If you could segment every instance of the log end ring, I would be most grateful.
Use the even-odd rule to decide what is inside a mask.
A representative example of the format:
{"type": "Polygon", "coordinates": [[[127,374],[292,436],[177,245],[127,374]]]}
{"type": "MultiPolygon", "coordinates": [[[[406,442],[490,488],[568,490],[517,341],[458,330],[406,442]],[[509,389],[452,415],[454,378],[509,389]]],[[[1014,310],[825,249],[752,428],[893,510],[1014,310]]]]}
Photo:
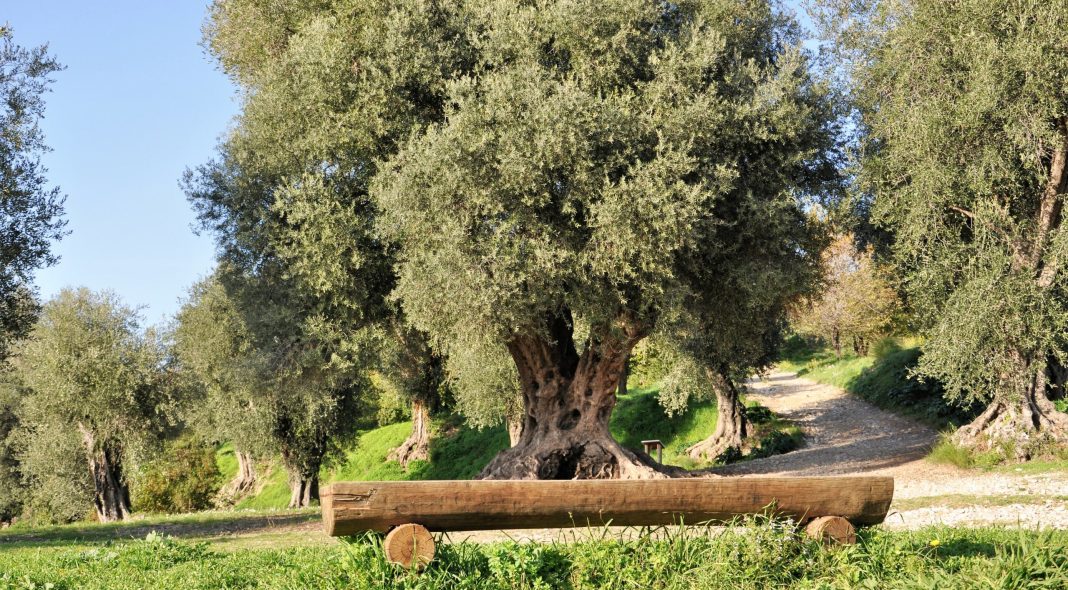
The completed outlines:
{"type": "Polygon", "coordinates": [[[383,547],[387,561],[409,569],[423,570],[433,558],[435,553],[435,545],[432,535],[424,526],[412,523],[399,525],[391,530],[386,536],[383,542],[383,547]]]}
{"type": "Polygon", "coordinates": [[[845,518],[838,516],[823,516],[814,519],[806,526],[805,531],[810,538],[821,541],[826,544],[841,545],[851,545],[856,543],[856,531],[853,525],[845,518]]]}

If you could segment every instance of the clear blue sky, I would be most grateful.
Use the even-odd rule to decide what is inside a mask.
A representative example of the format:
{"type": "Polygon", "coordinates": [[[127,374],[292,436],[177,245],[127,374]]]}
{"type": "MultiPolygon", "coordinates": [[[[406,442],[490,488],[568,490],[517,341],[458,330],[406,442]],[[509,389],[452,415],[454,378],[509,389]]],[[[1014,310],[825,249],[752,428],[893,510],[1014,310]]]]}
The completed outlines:
{"type": "MultiPolygon", "coordinates": [[[[214,249],[210,236],[195,236],[190,228],[194,217],[177,183],[184,169],[207,161],[239,106],[232,85],[200,48],[200,30],[208,0],[109,0],[98,2],[79,0],[3,0],[0,23],[7,22],[13,28],[16,42],[27,47],[46,43],[67,69],[57,74],[42,127],[53,151],[45,156],[50,181],[67,194],[67,216],[71,233],[55,247],[62,261],[38,273],[36,283],[46,300],[66,285],[113,290],[130,304],[145,306],[144,317],[154,324],[174,313],[188,286],[212,269],[214,249]]],[[[786,0],[787,6],[796,7],[799,0],[786,0]]]]}
{"type": "Polygon", "coordinates": [[[114,290],[129,304],[146,306],[144,317],[153,324],[174,312],[187,287],[212,269],[214,249],[210,236],[195,237],[191,229],[193,214],[177,184],[184,169],[207,161],[239,106],[232,85],[200,48],[200,29],[207,5],[206,0],[109,0],[95,3],[81,0],[3,0],[0,18],[13,28],[15,41],[24,47],[48,43],[53,54],[65,65],[48,96],[43,130],[53,151],[45,156],[49,180],[67,194],[68,236],[55,247],[62,260],[56,266],[39,271],[35,281],[45,299],[67,285],[114,290]]]}

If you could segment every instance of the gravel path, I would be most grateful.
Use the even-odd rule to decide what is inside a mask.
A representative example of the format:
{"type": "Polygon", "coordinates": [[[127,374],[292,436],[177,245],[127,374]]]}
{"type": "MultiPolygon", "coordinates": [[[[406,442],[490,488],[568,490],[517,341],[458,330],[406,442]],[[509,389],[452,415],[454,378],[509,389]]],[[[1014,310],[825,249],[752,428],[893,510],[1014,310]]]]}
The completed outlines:
{"type": "Polygon", "coordinates": [[[868,473],[893,476],[895,480],[895,500],[885,526],[892,528],[913,528],[940,523],[955,526],[997,524],[1068,529],[1068,473],[1060,472],[1032,475],[964,470],[951,466],[933,464],[922,459],[937,439],[937,432],[924,425],[880,409],[836,387],[817,383],[786,373],[779,373],[748,383],[749,397],[801,426],[806,435],[806,445],[794,452],[717,469],[721,474],[768,474],[802,476],[868,473]]]}

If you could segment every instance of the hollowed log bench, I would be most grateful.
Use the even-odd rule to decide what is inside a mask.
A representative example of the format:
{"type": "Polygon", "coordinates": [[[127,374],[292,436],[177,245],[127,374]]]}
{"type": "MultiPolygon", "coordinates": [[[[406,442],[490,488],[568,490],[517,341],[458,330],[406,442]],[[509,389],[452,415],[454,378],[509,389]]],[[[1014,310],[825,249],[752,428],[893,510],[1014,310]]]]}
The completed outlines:
{"type": "Polygon", "coordinates": [[[536,481],[530,480],[426,481],[406,482],[339,482],[326,487],[320,496],[325,530],[330,536],[346,536],[365,531],[389,532],[384,543],[387,559],[408,567],[422,567],[432,559],[435,545],[429,532],[617,525],[642,526],[728,522],[741,516],[771,512],[807,524],[806,531],[812,537],[836,543],[855,543],[855,526],[875,525],[885,520],[893,495],[893,477],[764,477],[755,476],[699,479],[536,481]]]}

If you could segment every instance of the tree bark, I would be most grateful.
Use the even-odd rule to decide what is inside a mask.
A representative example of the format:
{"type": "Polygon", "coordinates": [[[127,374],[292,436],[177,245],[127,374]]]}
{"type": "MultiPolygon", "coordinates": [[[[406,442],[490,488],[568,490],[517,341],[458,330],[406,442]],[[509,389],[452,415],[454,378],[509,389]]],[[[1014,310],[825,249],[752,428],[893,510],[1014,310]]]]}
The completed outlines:
{"type": "Polygon", "coordinates": [[[519,373],[524,409],[522,434],[517,444],[494,458],[479,475],[479,479],[570,479],[617,478],[630,479],[664,477],[674,468],[660,466],[644,453],[623,448],[609,433],[609,420],[616,401],[616,392],[625,357],[644,334],[633,328],[626,329],[623,336],[592,337],[581,357],[574,347],[570,315],[566,313],[548,320],[547,336],[524,335],[515,337],[508,346],[519,373]]]}
{"type": "Polygon", "coordinates": [[[1068,443],[1068,415],[1057,411],[1046,392],[1046,376],[1045,367],[1035,372],[1022,355],[1016,355],[1019,368],[1014,372],[1014,376],[1031,375],[1029,379],[1015,379],[1007,381],[1007,386],[1016,385],[1016,392],[1008,388],[1005,394],[1000,395],[971,423],[960,428],[953,436],[953,441],[957,444],[979,452],[997,450],[1007,453],[1007,459],[1027,460],[1049,452],[1052,446],[1068,443]]]}
{"type": "Polygon", "coordinates": [[[748,434],[748,425],[743,404],[741,403],[739,391],[732,380],[722,372],[715,372],[710,374],[717,403],[717,422],[715,431],[710,437],[690,447],[686,452],[694,459],[715,459],[733,448],[740,452],[748,434]]]}
{"type": "Polygon", "coordinates": [[[835,326],[832,330],[832,345],[835,351],[836,358],[841,359],[841,338],[839,329],[835,326]]]}
{"type": "Polygon", "coordinates": [[[628,353],[624,359],[622,372],[620,376],[618,389],[617,391],[618,395],[626,395],[628,392],[628,381],[630,370],[630,353],[628,353]]]}
{"type": "Polygon", "coordinates": [[[288,481],[291,494],[288,508],[298,508],[309,507],[313,501],[319,501],[319,473],[321,465],[321,455],[314,460],[297,461],[292,455],[283,451],[283,461],[288,474],[288,481]]]}
{"type": "Polygon", "coordinates": [[[121,446],[113,441],[105,441],[98,445],[95,435],[81,423],[77,425],[82,436],[89,469],[94,486],[94,495],[93,502],[97,517],[100,522],[112,522],[129,518],[132,511],[128,486],[122,470],[121,446]]]}
{"type": "Polygon", "coordinates": [[[237,472],[231,480],[219,491],[218,502],[224,504],[230,504],[254,491],[257,479],[254,457],[249,453],[235,449],[234,454],[238,464],[237,472]]]}
{"type": "Polygon", "coordinates": [[[398,447],[389,454],[388,459],[398,461],[405,469],[411,461],[420,460],[424,461],[429,460],[430,428],[430,407],[420,399],[413,399],[411,411],[412,417],[412,430],[408,438],[398,447]]]}
{"type": "Polygon", "coordinates": [[[521,439],[523,430],[523,424],[524,422],[521,416],[509,416],[507,419],[507,428],[509,436],[510,447],[515,447],[521,439]]]}
{"type": "Polygon", "coordinates": [[[255,461],[251,454],[239,450],[235,450],[235,455],[238,462],[238,471],[232,482],[232,488],[236,494],[243,495],[251,492],[255,485],[256,479],[255,461]]]}

